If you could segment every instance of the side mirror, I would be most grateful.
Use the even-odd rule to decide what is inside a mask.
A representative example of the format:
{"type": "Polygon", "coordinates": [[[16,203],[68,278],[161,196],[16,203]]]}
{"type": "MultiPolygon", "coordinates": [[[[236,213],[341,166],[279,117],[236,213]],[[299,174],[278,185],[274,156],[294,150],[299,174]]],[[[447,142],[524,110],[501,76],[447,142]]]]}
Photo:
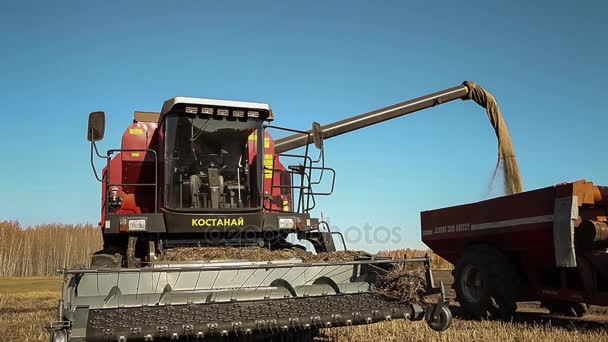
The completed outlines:
{"type": "Polygon", "coordinates": [[[313,122],[312,124],[312,128],[313,138],[314,144],[317,149],[322,150],[323,148],[323,132],[321,128],[321,125],[317,122],[313,122]]]}
{"type": "Polygon", "coordinates": [[[88,126],[87,139],[92,142],[102,140],[104,136],[105,128],[105,112],[101,111],[96,111],[89,114],[88,126]]]}

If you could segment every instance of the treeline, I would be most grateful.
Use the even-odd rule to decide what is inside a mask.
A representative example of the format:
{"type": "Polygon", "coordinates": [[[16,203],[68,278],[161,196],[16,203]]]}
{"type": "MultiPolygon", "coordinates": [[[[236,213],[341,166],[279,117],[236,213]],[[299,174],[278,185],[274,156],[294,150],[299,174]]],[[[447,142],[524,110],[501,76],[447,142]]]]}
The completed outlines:
{"type": "Polygon", "coordinates": [[[431,265],[432,269],[452,269],[453,265],[449,262],[433,252],[431,249],[427,250],[413,249],[407,248],[405,249],[401,249],[384,251],[380,251],[379,254],[385,256],[389,256],[395,258],[413,258],[424,257],[428,253],[432,260],[431,265]]]}
{"type": "Polygon", "coordinates": [[[101,248],[102,244],[101,233],[99,229],[91,225],[44,224],[31,227],[24,227],[14,221],[0,221],[0,276],[42,276],[57,275],[56,270],[66,266],[89,265],[91,254],[101,248]]]}

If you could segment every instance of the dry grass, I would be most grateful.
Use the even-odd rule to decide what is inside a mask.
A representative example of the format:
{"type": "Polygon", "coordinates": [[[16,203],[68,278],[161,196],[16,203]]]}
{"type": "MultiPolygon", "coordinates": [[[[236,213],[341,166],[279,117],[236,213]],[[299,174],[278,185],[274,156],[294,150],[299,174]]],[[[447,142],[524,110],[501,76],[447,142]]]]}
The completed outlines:
{"type": "Polygon", "coordinates": [[[56,316],[57,302],[60,296],[61,277],[34,277],[30,278],[14,277],[2,277],[0,281],[0,326],[4,327],[3,333],[0,337],[0,341],[48,341],[48,336],[44,327],[56,316]]]}
{"type": "MultiPolygon", "coordinates": [[[[598,328],[586,330],[580,330],[573,327],[555,326],[548,324],[524,323],[508,323],[485,321],[480,322],[456,320],[453,325],[448,331],[441,333],[434,332],[423,322],[393,321],[366,326],[348,327],[332,329],[327,332],[335,341],[485,341],[597,341],[608,341],[608,333],[603,329],[598,328]]],[[[0,323],[5,329],[0,341],[47,341],[48,337],[44,328],[54,317],[59,292],[44,291],[22,294],[0,294],[0,323]]]]}
{"type": "Polygon", "coordinates": [[[36,292],[8,293],[0,293],[0,326],[4,327],[0,340],[8,342],[11,341],[48,341],[48,335],[44,327],[55,317],[56,313],[57,301],[59,297],[59,291],[40,291],[36,292]]]}
{"type": "Polygon", "coordinates": [[[413,270],[403,267],[396,267],[387,273],[387,274],[380,277],[376,286],[375,291],[387,299],[393,301],[397,301],[401,303],[418,303],[422,300],[425,293],[425,288],[426,284],[423,274],[421,270],[413,270]]]}

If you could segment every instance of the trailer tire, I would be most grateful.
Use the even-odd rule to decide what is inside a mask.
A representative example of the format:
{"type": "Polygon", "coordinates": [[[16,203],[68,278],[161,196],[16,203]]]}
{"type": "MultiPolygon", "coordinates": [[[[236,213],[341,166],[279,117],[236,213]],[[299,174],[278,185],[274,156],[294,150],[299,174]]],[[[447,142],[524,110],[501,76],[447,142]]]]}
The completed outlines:
{"type": "Polygon", "coordinates": [[[503,253],[494,248],[487,246],[476,246],[466,251],[462,257],[457,263],[452,273],[454,280],[452,287],[456,293],[456,300],[460,305],[464,313],[476,319],[500,319],[508,321],[512,319],[513,313],[517,310],[516,295],[519,285],[519,277],[516,268],[503,253]]]}

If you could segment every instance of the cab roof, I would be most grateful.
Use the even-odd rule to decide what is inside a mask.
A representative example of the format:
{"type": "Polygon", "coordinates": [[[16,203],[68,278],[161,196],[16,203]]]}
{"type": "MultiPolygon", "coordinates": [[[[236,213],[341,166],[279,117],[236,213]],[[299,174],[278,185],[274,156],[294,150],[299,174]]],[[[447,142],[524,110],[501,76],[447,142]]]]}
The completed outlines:
{"type": "Polygon", "coordinates": [[[269,105],[265,103],[241,101],[214,99],[190,97],[183,97],[174,97],[165,101],[161,111],[161,118],[165,115],[175,110],[182,111],[186,106],[190,105],[194,107],[200,107],[207,106],[217,108],[229,108],[233,109],[256,110],[265,113],[263,119],[268,120],[272,120],[273,118],[272,112],[269,105]]]}

